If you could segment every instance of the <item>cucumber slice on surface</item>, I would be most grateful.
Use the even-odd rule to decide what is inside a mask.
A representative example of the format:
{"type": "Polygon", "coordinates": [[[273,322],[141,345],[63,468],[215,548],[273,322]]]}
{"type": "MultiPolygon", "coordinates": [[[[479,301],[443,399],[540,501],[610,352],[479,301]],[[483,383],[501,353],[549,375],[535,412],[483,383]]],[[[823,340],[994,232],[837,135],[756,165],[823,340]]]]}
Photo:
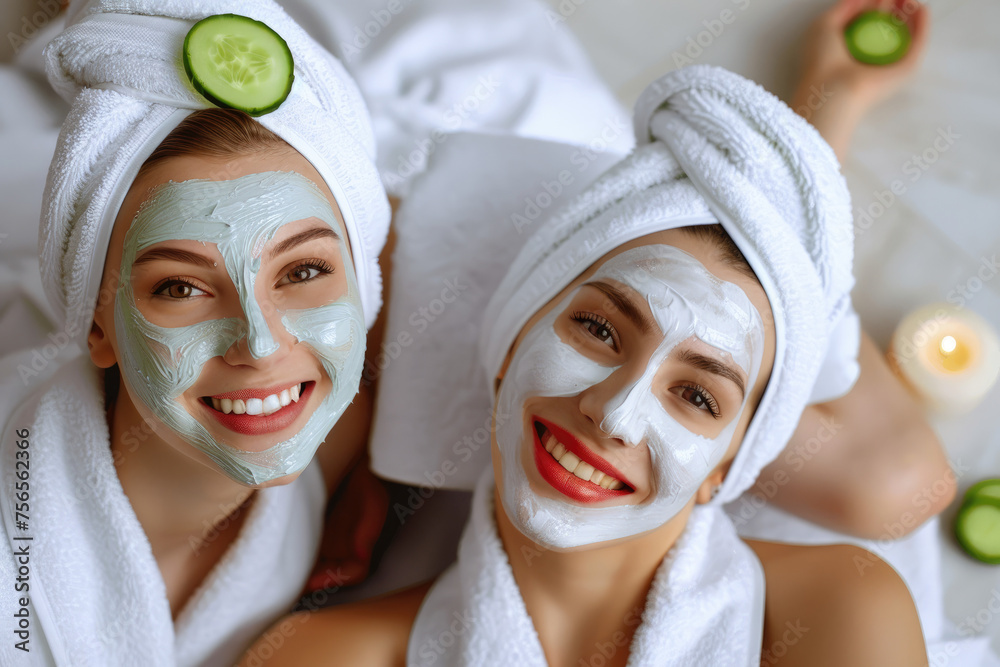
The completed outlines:
{"type": "Polygon", "coordinates": [[[849,51],[854,58],[863,63],[875,65],[891,64],[902,58],[908,50],[911,37],[908,27],[891,14],[874,10],[864,12],[854,19],[845,30],[845,40],[849,51]]]}
{"type": "Polygon", "coordinates": [[[292,55],[285,41],[266,24],[247,17],[234,14],[221,14],[208,17],[195,24],[187,34],[183,47],[183,63],[186,72],[196,90],[217,106],[242,110],[253,116],[259,116],[274,110],[285,100],[290,91],[294,77],[292,55]]]}
{"type": "Polygon", "coordinates": [[[986,479],[975,484],[966,491],[963,502],[967,504],[981,500],[987,500],[991,499],[1000,502],[1000,479],[986,479]]]}
{"type": "Polygon", "coordinates": [[[955,533],[960,544],[970,555],[979,560],[991,564],[1000,564],[1000,501],[984,500],[967,503],[960,509],[955,522],[955,533]]]}

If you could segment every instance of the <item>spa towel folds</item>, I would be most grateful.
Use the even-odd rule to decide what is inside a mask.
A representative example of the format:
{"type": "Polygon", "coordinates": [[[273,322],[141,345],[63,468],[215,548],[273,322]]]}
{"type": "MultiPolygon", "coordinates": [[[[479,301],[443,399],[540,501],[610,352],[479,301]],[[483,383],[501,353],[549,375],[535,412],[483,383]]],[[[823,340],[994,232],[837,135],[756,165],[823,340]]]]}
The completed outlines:
{"type": "MultiPolygon", "coordinates": [[[[0,665],[71,665],[111,667],[205,667],[233,664],[252,641],[295,602],[304,585],[319,545],[326,494],[319,466],[314,461],[294,483],[258,491],[247,511],[240,534],[173,621],[165,587],[149,542],[118,479],[110,444],[101,389],[101,374],[85,356],[70,361],[13,412],[0,414],[6,434],[0,445],[0,515],[6,534],[0,549],[0,574],[10,583],[0,595],[0,608],[9,619],[20,607],[13,587],[17,549],[26,546],[30,554],[28,561],[30,653],[15,650],[9,636],[0,647],[0,665]],[[18,452],[17,440],[28,441],[30,507],[27,529],[18,526],[15,508],[18,452]],[[15,429],[27,435],[15,439],[15,429]]],[[[7,378],[1,388],[13,392],[19,384],[16,377],[7,378]]],[[[126,433],[125,437],[139,447],[142,434],[126,433]]]]}
{"type": "MultiPolygon", "coordinates": [[[[696,508],[684,533],[658,569],[643,611],[625,622],[637,626],[631,646],[628,667],[690,667],[696,665],[719,667],[745,667],[759,664],[763,618],[764,580],[760,563],[747,546],[738,539],[730,521],[717,510],[696,508]]],[[[458,562],[442,575],[426,596],[410,636],[407,667],[506,667],[544,667],[548,665],[498,534],[494,513],[493,471],[487,470],[476,487],[470,519],[460,542],[458,562]]]]}

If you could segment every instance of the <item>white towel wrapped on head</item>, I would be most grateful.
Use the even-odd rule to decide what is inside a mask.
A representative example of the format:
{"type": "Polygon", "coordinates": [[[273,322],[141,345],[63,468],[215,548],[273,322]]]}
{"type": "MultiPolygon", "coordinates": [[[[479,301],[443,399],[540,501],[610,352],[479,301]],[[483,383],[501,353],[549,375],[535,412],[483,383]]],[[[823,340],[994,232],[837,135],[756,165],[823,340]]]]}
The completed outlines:
{"type": "Polygon", "coordinates": [[[367,110],[355,84],[340,64],[271,0],[199,0],[88,0],[71,6],[67,28],[46,49],[47,69],[52,86],[71,104],[50,169],[43,201],[40,235],[41,263],[46,291],[62,321],[56,325],[81,345],[90,329],[110,234],[120,206],[141,164],[163,139],[191,111],[213,106],[188,83],[180,58],[184,37],[196,21],[211,15],[229,13],[244,15],[267,24],[286,41],[293,56],[295,80],[289,96],[277,109],[256,119],[295,148],[315,167],[332,191],[343,216],[351,247],[366,323],[372,325],[381,305],[381,278],[377,260],[387,235],[390,215],[386,196],[374,164],[375,146],[367,110]]]}

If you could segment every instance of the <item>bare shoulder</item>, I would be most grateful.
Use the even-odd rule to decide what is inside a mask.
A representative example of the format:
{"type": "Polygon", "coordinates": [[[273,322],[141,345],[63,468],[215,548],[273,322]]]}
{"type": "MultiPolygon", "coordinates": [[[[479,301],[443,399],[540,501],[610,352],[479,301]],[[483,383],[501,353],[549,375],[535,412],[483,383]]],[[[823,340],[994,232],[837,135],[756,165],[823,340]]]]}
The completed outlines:
{"type": "Polygon", "coordinates": [[[765,618],[761,665],[804,666],[817,667],[849,664],[855,667],[885,665],[907,667],[927,664],[925,645],[913,600],[906,585],[892,567],[870,552],[852,545],[831,545],[809,546],[746,540],[763,564],[766,582],[765,618]]]}
{"type": "Polygon", "coordinates": [[[287,616],[273,625],[254,643],[239,663],[239,667],[324,666],[357,665],[395,667],[405,665],[409,635],[420,606],[432,582],[428,582],[393,594],[356,603],[329,608],[314,612],[300,612],[287,616]]]}

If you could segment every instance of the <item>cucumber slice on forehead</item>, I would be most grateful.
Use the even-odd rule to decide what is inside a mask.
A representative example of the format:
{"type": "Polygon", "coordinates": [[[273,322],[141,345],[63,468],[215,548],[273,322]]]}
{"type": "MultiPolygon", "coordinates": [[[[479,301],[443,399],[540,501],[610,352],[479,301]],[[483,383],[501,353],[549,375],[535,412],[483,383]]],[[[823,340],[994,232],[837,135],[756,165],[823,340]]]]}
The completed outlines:
{"type": "Polygon", "coordinates": [[[891,14],[874,10],[861,13],[847,27],[844,34],[848,49],[853,57],[860,62],[875,65],[890,64],[899,60],[905,55],[909,47],[911,36],[907,26],[891,14]]]}
{"type": "Polygon", "coordinates": [[[1000,501],[991,498],[969,501],[960,509],[955,522],[955,532],[960,545],[972,556],[983,562],[991,564],[1000,564],[1000,501]]]}
{"type": "Polygon", "coordinates": [[[183,63],[186,72],[196,90],[217,106],[242,110],[253,116],[259,116],[274,110],[285,100],[290,91],[294,77],[292,55],[284,39],[264,23],[237,14],[221,14],[208,17],[195,24],[187,34],[183,47],[183,63]]]}

